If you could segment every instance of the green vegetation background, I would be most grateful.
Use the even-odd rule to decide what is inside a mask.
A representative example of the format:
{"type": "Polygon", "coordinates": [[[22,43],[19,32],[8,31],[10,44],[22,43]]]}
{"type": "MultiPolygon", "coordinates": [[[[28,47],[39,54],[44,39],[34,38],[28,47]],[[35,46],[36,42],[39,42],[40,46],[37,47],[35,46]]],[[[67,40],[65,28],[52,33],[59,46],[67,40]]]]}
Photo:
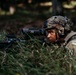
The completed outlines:
{"type": "MultiPolygon", "coordinates": [[[[76,58],[71,55],[68,51],[69,50],[67,50],[63,48],[58,49],[56,46],[52,45],[46,47],[43,45],[39,43],[41,42],[37,39],[32,39],[32,42],[31,40],[24,42],[18,42],[18,41],[12,46],[10,47],[12,48],[6,49],[0,49],[0,75],[76,75],[76,58]]],[[[9,33],[17,34],[20,29],[24,27],[39,27],[39,28],[43,26],[44,21],[48,18],[52,16],[51,11],[52,13],[52,11],[51,7],[47,6],[48,7],[41,6],[43,7],[39,6],[37,8],[37,4],[31,5],[33,4],[29,4],[27,7],[27,8],[23,5],[19,5],[15,6],[16,10],[16,12],[14,14],[10,15],[11,14],[7,11],[1,11],[0,14],[1,14],[0,17],[0,29],[1,31],[0,36],[0,40],[3,40],[5,37],[6,32],[5,32],[6,30],[8,34],[9,33]]],[[[65,8],[65,15],[69,17],[73,20],[74,24],[74,28],[72,29],[76,30],[75,26],[76,24],[76,12],[75,10],[76,8],[68,9],[70,8],[65,8]]]]}

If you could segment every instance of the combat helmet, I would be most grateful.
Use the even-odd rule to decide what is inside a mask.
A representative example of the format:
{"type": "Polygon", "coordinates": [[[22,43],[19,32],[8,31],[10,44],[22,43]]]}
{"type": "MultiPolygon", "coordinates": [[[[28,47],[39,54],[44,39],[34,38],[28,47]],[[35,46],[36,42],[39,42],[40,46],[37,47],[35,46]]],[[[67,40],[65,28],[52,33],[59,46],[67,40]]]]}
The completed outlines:
{"type": "Polygon", "coordinates": [[[57,29],[59,34],[61,35],[65,35],[67,32],[71,31],[71,29],[73,25],[72,21],[68,18],[67,17],[59,16],[52,16],[52,17],[46,20],[44,26],[45,30],[50,30],[48,29],[56,28],[57,29]]]}

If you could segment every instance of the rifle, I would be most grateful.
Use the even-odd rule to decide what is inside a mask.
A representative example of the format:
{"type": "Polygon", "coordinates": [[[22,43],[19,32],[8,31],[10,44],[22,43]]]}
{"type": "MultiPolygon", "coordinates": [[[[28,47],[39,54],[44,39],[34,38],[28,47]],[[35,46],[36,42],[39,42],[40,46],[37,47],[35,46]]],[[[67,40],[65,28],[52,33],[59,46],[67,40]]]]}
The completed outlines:
{"type": "Polygon", "coordinates": [[[33,39],[34,37],[37,38],[41,38],[45,36],[46,34],[46,33],[45,29],[41,28],[24,28],[20,31],[25,35],[25,39],[27,40],[30,39],[30,35],[33,39]]]}
{"type": "Polygon", "coordinates": [[[4,48],[8,48],[12,46],[12,44],[15,44],[16,42],[17,41],[22,42],[23,41],[27,41],[27,40],[36,38],[43,41],[46,34],[45,29],[41,28],[24,28],[20,30],[20,33],[24,35],[24,39],[17,38],[15,35],[7,34],[5,40],[1,41],[0,42],[0,49],[4,48]]]}

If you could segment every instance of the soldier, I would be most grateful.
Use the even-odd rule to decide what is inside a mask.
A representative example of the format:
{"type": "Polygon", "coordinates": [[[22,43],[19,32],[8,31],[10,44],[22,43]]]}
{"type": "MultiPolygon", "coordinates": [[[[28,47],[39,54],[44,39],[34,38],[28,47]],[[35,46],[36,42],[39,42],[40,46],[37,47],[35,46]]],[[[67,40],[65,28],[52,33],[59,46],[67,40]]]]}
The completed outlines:
{"type": "Polygon", "coordinates": [[[74,54],[76,54],[76,32],[72,31],[71,29],[73,25],[72,21],[68,18],[67,17],[59,16],[52,16],[51,18],[47,19],[45,25],[44,25],[46,32],[47,39],[52,43],[55,44],[56,43],[60,48],[60,46],[64,46],[68,49],[74,51],[74,54]]]}

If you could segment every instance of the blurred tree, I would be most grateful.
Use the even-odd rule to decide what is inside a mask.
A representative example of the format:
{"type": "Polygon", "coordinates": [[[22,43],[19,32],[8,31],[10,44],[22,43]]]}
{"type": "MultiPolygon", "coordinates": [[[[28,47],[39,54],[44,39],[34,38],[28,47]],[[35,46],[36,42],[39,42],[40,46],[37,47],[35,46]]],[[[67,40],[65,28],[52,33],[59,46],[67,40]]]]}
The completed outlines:
{"type": "Polygon", "coordinates": [[[62,5],[63,1],[61,0],[52,0],[52,15],[63,15],[63,6],[62,5]]]}
{"type": "Polygon", "coordinates": [[[64,16],[64,11],[63,6],[63,2],[67,2],[67,3],[71,1],[69,0],[52,0],[52,15],[60,15],[64,16]]]}

